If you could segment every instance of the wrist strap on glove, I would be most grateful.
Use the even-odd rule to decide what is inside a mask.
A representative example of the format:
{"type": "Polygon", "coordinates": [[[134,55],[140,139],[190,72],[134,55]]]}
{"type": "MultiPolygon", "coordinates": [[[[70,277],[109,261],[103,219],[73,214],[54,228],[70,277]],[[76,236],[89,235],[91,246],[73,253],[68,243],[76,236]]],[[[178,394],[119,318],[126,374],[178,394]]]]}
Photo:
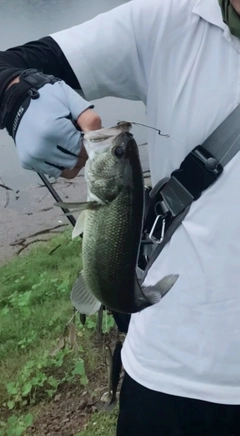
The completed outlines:
{"type": "Polygon", "coordinates": [[[2,104],[0,110],[0,129],[8,128],[6,129],[15,141],[16,132],[22,117],[30,104],[31,99],[37,99],[40,95],[38,90],[46,84],[52,84],[62,80],[51,75],[47,75],[35,69],[29,69],[20,74],[19,78],[19,82],[14,84],[5,92],[2,104]]]}

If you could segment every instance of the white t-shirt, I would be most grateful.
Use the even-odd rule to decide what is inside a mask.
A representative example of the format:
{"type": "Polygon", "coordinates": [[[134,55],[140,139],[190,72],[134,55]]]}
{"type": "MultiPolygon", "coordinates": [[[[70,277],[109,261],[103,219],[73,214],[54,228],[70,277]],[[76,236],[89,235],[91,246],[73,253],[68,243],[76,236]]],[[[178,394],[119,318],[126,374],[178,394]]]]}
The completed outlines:
{"type": "MultiPolygon", "coordinates": [[[[221,12],[217,0],[137,0],[128,3],[87,23],[52,35],[67,57],[81,85],[85,97],[89,100],[111,95],[141,100],[146,104],[148,123],[171,135],[169,139],[159,136],[154,130],[148,130],[149,156],[153,183],[170,174],[194,147],[202,143],[240,102],[240,40],[231,35],[227,27],[222,21],[221,12]]],[[[175,395],[228,404],[240,404],[240,152],[226,167],[221,178],[192,205],[189,213],[148,273],[145,284],[154,284],[166,274],[179,273],[180,277],[175,285],[160,303],[132,316],[129,330],[122,353],[124,367],[131,377],[141,384],[151,389],[175,395]]]]}

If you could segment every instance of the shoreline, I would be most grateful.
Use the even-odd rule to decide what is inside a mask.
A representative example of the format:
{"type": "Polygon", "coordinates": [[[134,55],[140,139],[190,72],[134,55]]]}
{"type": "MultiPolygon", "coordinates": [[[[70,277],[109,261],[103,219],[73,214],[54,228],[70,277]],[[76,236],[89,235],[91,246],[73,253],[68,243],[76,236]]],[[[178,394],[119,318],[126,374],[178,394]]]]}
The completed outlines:
{"type": "MultiPolygon", "coordinates": [[[[7,191],[0,187],[0,266],[6,264],[19,250],[28,244],[31,248],[33,240],[46,240],[50,236],[71,225],[60,209],[54,206],[55,201],[47,189],[39,179],[39,184],[34,183],[18,192],[16,191],[7,191]],[[9,202],[6,207],[6,192],[8,192],[9,202]],[[54,229],[45,233],[44,231],[49,229],[54,229]]],[[[59,178],[53,185],[63,201],[85,201],[87,196],[86,184],[84,177],[84,170],[82,170],[78,176],[72,180],[67,180],[59,178]]],[[[147,152],[147,146],[143,145],[139,150],[143,171],[149,170],[149,166],[147,152]]],[[[20,255],[27,252],[28,246],[22,250],[20,255]]]]}
{"type": "MultiPolygon", "coordinates": [[[[24,254],[29,247],[33,246],[33,241],[40,242],[46,240],[52,235],[60,231],[68,226],[69,222],[60,209],[54,206],[55,201],[45,186],[33,184],[27,188],[22,190],[19,199],[19,203],[16,207],[15,192],[9,191],[10,202],[5,208],[2,204],[6,205],[6,199],[0,201],[1,212],[0,221],[0,266],[5,264],[20,251],[24,254]]],[[[86,199],[86,188],[84,176],[80,175],[73,181],[67,181],[63,179],[57,180],[53,185],[61,197],[63,201],[70,201],[70,199],[77,201],[82,201],[86,199]]]]}

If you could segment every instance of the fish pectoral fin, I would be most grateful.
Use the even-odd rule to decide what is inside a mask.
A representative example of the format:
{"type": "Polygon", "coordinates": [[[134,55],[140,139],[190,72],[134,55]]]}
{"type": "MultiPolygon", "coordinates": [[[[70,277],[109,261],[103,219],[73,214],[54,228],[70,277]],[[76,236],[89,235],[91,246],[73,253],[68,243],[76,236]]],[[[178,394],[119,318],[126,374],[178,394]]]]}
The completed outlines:
{"type": "Polygon", "coordinates": [[[62,208],[74,209],[74,213],[76,211],[90,210],[94,210],[102,206],[102,204],[96,201],[88,201],[86,202],[73,203],[69,202],[70,203],[64,202],[58,202],[53,204],[56,206],[62,208]]]}
{"type": "Polygon", "coordinates": [[[169,291],[178,279],[179,275],[175,274],[171,274],[166,276],[154,285],[153,286],[145,287],[142,288],[142,291],[147,301],[153,305],[154,304],[158,303],[169,291]]]}
{"type": "Polygon", "coordinates": [[[73,239],[83,233],[87,215],[87,210],[84,210],[79,216],[77,220],[73,230],[72,233],[72,239],[73,239]]]}
{"type": "Polygon", "coordinates": [[[99,301],[92,293],[87,287],[82,273],[81,273],[75,282],[72,289],[71,294],[71,301],[76,310],[82,314],[89,315],[91,315],[95,313],[100,309],[101,305],[99,301]]]}

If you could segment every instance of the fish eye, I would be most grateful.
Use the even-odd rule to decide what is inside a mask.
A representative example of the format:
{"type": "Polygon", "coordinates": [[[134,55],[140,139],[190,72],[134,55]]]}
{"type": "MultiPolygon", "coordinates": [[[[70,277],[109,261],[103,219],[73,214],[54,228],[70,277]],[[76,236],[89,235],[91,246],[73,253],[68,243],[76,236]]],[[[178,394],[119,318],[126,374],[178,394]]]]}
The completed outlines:
{"type": "Polygon", "coordinates": [[[114,151],[113,151],[115,156],[119,158],[123,157],[125,154],[124,148],[123,147],[119,145],[120,146],[115,147],[114,151]]]}

